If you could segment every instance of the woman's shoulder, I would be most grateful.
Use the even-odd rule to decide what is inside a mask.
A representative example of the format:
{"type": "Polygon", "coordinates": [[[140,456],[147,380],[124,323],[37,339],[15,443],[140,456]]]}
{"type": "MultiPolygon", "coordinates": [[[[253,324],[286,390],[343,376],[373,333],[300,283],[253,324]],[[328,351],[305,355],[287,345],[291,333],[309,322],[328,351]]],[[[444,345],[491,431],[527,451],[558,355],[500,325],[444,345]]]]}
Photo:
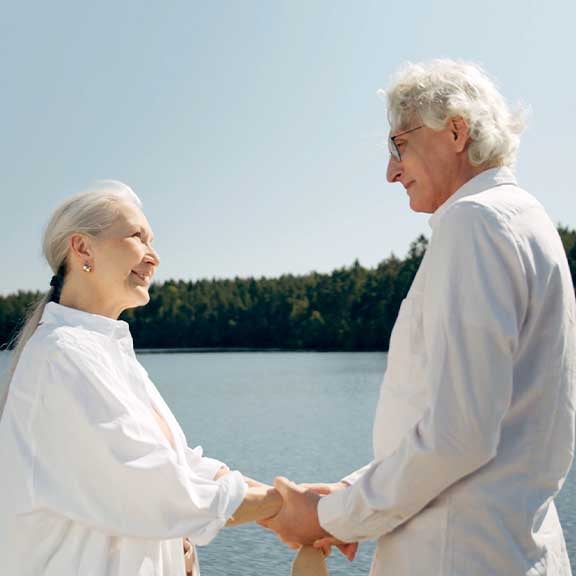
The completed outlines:
{"type": "Polygon", "coordinates": [[[38,366],[44,364],[58,364],[64,361],[75,363],[89,361],[89,364],[100,361],[109,355],[104,339],[80,326],[66,326],[41,323],[27,343],[23,351],[21,360],[26,360],[28,364],[32,362],[38,366]]]}
{"type": "Polygon", "coordinates": [[[16,386],[50,391],[49,396],[51,400],[61,402],[79,401],[86,406],[101,407],[105,404],[115,407],[116,412],[123,412],[125,403],[122,398],[125,376],[121,364],[111,348],[106,345],[106,337],[79,326],[57,326],[48,324],[40,325],[26,345],[19,362],[16,386]]]}
{"type": "Polygon", "coordinates": [[[103,360],[104,355],[97,342],[91,341],[81,330],[74,327],[40,324],[27,342],[22,351],[10,383],[10,391],[27,405],[36,401],[47,387],[53,395],[57,389],[67,388],[70,382],[82,381],[96,373],[103,374],[106,369],[103,360]]]}

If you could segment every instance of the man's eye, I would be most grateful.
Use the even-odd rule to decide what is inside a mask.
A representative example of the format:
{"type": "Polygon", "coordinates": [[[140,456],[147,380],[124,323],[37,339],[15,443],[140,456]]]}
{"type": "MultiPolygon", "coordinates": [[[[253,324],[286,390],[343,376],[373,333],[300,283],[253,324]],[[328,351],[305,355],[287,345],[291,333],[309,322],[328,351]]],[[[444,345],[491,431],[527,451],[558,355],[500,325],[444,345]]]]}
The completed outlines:
{"type": "Polygon", "coordinates": [[[139,230],[138,232],[133,233],[132,236],[133,237],[137,237],[141,238],[142,234],[139,230]]]}

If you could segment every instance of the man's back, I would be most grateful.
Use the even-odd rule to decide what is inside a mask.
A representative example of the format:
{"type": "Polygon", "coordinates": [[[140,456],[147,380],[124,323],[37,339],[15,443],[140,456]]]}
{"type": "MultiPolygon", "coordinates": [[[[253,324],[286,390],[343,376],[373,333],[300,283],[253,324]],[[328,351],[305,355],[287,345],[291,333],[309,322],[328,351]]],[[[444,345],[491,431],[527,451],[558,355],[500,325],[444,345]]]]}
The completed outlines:
{"type": "Polygon", "coordinates": [[[424,409],[435,413],[434,451],[445,452],[445,465],[469,461],[454,478],[460,477],[404,527],[409,532],[411,522],[428,530],[426,523],[440,510],[445,529],[443,563],[445,574],[521,573],[569,574],[563,537],[552,499],[559,489],[571,466],[574,443],[575,322],[573,285],[562,244],[555,228],[540,204],[516,185],[506,169],[481,174],[452,197],[432,218],[433,235],[422,273],[409,297],[422,298],[423,397],[428,398],[424,409]]]}

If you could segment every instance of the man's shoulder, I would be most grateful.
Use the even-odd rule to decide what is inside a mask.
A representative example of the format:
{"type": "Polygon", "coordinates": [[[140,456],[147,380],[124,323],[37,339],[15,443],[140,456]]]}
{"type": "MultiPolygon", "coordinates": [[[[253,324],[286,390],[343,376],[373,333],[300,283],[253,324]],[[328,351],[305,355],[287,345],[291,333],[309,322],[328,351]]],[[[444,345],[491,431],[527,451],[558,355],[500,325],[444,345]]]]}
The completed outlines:
{"type": "Polygon", "coordinates": [[[523,189],[513,185],[501,185],[456,200],[446,212],[439,227],[437,236],[445,240],[439,243],[445,246],[452,246],[455,251],[468,247],[475,250],[490,246],[497,251],[513,250],[520,258],[534,263],[536,256],[541,271],[557,265],[565,260],[565,253],[556,227],[539,201],[523,189]]]}
{"type": "Polygon", "coordinates": [[[443,235],[472,237],[475,233],[490,231],[494,233],[505,232],[506,212],[500,201],[494,201],[483,194],[476,194],[456,200],[444,213],[437,231],[443,235]]]}
{"type": "Polygon", "coordinates": [[[525,190],[513,184],[505,184],[486,189],[457,200],[452,207],[458,210],[460,215],[466,213],[471,217],[484,218],[489,221],[494,219],[506,222],[511,222],[518,216],[529,212],[539,214],[546,218],[546,213],[540,202],[532,195],[525,190]]]}
{"type": "Polygon", "coordinates": [[[489,230],[496,234],[502,234],[516,236],[525,227],[524,223],[526,220],[543,225],[547,228],[553,226],[544,208],[536,198],[520,187],[511,184],[507,184],[486,189],[458,199],[447,210],[442,220],[442,225],[454,231],[470,232],[474,230],[489,230]]]}

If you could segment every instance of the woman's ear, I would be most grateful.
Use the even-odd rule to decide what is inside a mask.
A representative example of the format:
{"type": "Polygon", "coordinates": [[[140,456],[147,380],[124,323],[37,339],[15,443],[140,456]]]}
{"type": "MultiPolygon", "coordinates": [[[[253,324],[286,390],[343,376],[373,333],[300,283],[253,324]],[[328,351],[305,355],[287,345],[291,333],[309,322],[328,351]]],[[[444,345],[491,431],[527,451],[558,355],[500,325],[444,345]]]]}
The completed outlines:
{"type": "Polygon", "coordinates": [[[81,234],[72,234],[69,239],[69,256],[78,261],[81,266],[85,264],[93,265],[94,254],[92,245],[90,240],[88,237],[81,234]]]}
{"type": "Polygon", "coordinates": [[[465,150],[469,140],[469,129],[468,124],[464,118],[460,116],[457,116],[450,119],[449,123],[449,127],[451,131],[454,144],[457,152],[462,152],[465,150]]]}

